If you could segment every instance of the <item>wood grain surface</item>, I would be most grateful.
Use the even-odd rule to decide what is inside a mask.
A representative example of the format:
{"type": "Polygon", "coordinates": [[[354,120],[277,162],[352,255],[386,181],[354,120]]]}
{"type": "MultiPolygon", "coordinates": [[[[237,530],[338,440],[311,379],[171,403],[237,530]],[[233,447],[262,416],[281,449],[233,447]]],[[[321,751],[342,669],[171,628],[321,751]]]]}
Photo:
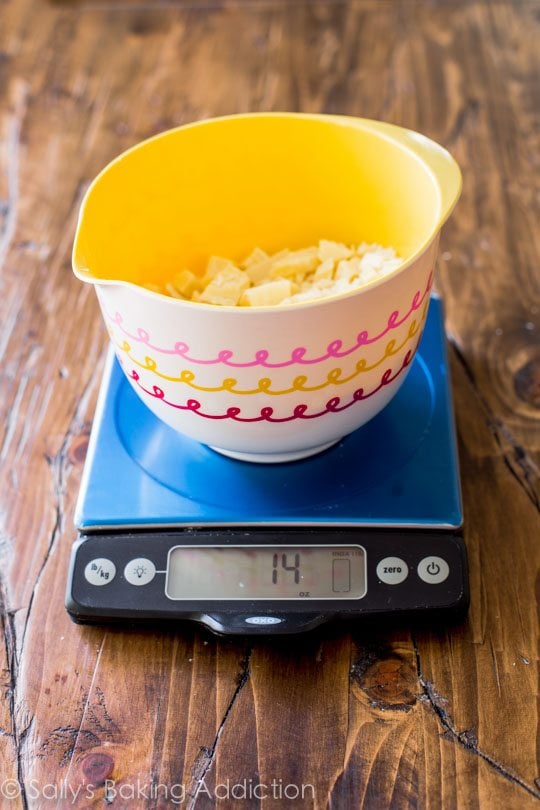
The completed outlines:
{"type": "Polygon", "coordinates": [[[527,809],[538,805],[538,614],[540,414],[540,2],[413,0],[238,0],[234,1],[0,0],[0,557],[2,622],[0,728],[0,808],[172,807],[325,808],[527,809]],[[472,603],[468,620],[459,626],[393,627],[370,624],[328,627],[301,638],[246,641],[222,640],[195,629],[167,632],[88,628],[72,625],[63,607],[68,558],[74,537],[73,514],[107,341],[93,292],[71,276],[70,252],[81,195],[94,175],[118,152],[165,128],[207,116],[255,110],[326,111],[380,118],[419,130],[450,148],[464,170],[464,194],[443,236],[437,278],[446,306],[471,572],[472,603]],[[276,783],[270,798],[214,800],[215,786],[243,784],[276,783]]]}

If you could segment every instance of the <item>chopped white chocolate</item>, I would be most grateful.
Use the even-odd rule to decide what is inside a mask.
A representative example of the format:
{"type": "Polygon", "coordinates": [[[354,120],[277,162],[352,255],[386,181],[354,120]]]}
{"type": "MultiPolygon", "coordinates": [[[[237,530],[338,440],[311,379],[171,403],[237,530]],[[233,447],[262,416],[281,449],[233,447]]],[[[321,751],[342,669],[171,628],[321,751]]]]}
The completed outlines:
{"type": "Polygon", "coordinates": [[[245,272],[252,284],[256,285],[266,280],[269,276],[271,265],[271,260],[267,258],[260,261],[251,263],[250,265],[246,266],[245,272]]]}
{"type": "Polygon", "coordinates": [[[292,285],[289,279],[280,279],[268,282],[245,290],[240,300],[240,305],[247,306],[268,306],[280,304],[286,298],[290,297],[292,293],[292,285]]]}
{"type": "Polygon", "coordinates": [[[403,261],[392,248],[365,242],[355,247],[322,239],[317,246],[291,251],[285,248],[272,256],[257,246],[240,265],[225,257],[211,256],[202,277],[185,268],[163,286],[150,282],[144,285],[149,290],[196,302],[219,305],[255,307],[295,304],[352,292],[394,271],[403,261]]]}
{"type": "Polygon", "coordinates": [[[172,297],[179,298],[184,298],[184,297],[172,282],[167,282],[165,285],[165,289],[166,293],[172,297]]]}
{"type": "Polygon", "coordinates": [[[187,269],[184,269],[176,274],[173,279],[172,284],[177,291],[183,296],[187,298],[190,298],[195,290],[200,290],[202,286],[202,279],[194,274],[193,272],[187,269]]]}
{"type": "Polygon", "coordinates": [[[360,267],[361,271],[370,270],[372,269],[376,271],[380,269],[384,261],[380,254],[372,252],[368,252],[360,260],[360,267]]]}
{"type": "Polygon", "coordinates": [[[315,271],[313,275],[313,280],[325,279],[329,279],[333,278],[335,263],[334,259],[330,258],[323,261],[322,262],[315,271]]]}
{"type": "Polygon", "coordinates": [[[344,279],[348,281],[352,281],[360,275],[361,271],[360,260],[352,258],[354,259],[343,260],[339,261],[335,272],[334,277],[336,280],[340,279],[344,279]]]}
{"type": "Polygon", "coordinates": [[[322,239],[319,243],[318,252],[318,257],[320,262],[324,262],[329,259],[336,261],[342,259],[349,259],[353,254],[353,250],[344,244],[322,239]]]}
{"type": "Polygon", "coordinates": [[[331,288],[334,284],[334,280],[329,278],[327,279],[323,278],[318,280],[313,284],[308,283],[309,287],[316,289],[322,290],[331,288]]]}
{"type": "Polygon", "coordinates": [[[205,303],[234,306],[238,303],[244,291],[248,289],[249,285],[249,280],[244,272],[240,270],[231,264],[216,274],[209,284],[205,288],[200,295],[199,301],[205,303]]]}
{"type": "Polygon", "coordinates": [[[271,271],[275,264],[288,255],[289,251],[285,249],[271,256],[264,254],[264,258],[260,258],[252,262],[246,266],[245,271],[250,279],[251,283],[254,285],[265,282],[271,278],[271,271]]]}
{"type": "Polygon", "coordinates": [[[269,259],[269,255],[265,251],[258,247],[256,247],[251,253],[241,264],[242,268],[247,268],[251,265],[259,263],[269,259]]]}
{"type": "Polygon", "coordinates": [[[202,280],[204,285],[208,284],[217,274],[229,267],[235,267],[236,265],[229,259],[219,256],[211,256],[207,264],[205,273],[202,280]]]}
{"type": "Polygon", "coordinates": [[[309,248],[290,252],[285,256],[278,259],[273,259],[272,266],[270,272],[271,277],[295,277],[300,273],[304,275],[314,271],[318,263],[318,255],[317,248],[309,248]]]}

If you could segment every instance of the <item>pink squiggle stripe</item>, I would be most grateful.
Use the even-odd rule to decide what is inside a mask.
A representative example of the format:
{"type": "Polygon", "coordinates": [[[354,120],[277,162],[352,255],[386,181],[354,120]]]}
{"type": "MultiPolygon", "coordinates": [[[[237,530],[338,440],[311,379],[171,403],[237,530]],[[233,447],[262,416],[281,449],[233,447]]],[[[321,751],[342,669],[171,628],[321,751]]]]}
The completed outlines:
{"type": "Polygon", "coordinates": [[[138,328],[134,335],[123,327],[123,319],[120,313],[116,312],[113,317],[107,314],[107,318],[114,324],[130,339],[143,344],[153,351],[167,355],[176,355],[191,363],[198,365],[210,365],[221,364],[234,368],[249,368],[259,366],[270,369],[287,367],[295,364],[306,365],[316,364],[332,358],[340,359],[353,353],[362,347],[375,343],[381,339],[390,331],[399,327],[408,319],[411,314],[420,308],[430,291],[434,277],[430,273],[424,293],[417,291],[413,297],[410,308],[404,316],[400,317],[399,311],[393,311],[389,317],[385,328],[377,335],[370,337],[367,331],[361,331],[357,336],[356,341],[349,349],[343,349],[343,341],[339,339],[334,340],[328,345],[324,354],[309,359],[305,356],[308,350],[304,347],[298,347],[292,350],[290,359],[277,363],[269,361],[269,351],[265,349],[256,351],[253,360],[246,362],[237,362],[232,359],[234,353],[229,349],[221,350],[215,358],[206,360],[189,356],[189,346],[185,342],[177,341],[172,349],[159,347],[151,343],[149,333],[144,329],[138,328]]]}
{"type": "Polygon", "coordinates": [[[253,417],[242,417],[240,408],[235,406],[228,408],[224,414],[216,415],[205,413],[200,410],[202,404],[194,399],[188,399],[185,405],[173,403],[165,399],[165,392],[160,388],[154,385],[150,391],[140,384],[140,377],[134,369],[129,376],[143,392],[173,408],[191,412],[206,419],[217,420],[230,419],[234,421],[246,423],[260,422],[281,423],[293,421],[299,419],[312,419],[321,417],[329,413],[338,413],[346,410],[357,402],[369,399],[383,388],[396,380],[410,363],[414,353],[413,349],[409,350],[405,356],[403,363],[399,370],[392,376],[392,369],[386,370],[382,376],[381,381],[378,387],[366,394],[362,388],[355,390],[352,399],[348,402],[342,405],[340,397],[333,397],[327,402],[324,410],[316,413],[307,413],[308,405],[302,404],[296,406],[291,416],[283,417],[273,417],[274,409],[269,406],[261,408],[259,416],[253,417]]]}

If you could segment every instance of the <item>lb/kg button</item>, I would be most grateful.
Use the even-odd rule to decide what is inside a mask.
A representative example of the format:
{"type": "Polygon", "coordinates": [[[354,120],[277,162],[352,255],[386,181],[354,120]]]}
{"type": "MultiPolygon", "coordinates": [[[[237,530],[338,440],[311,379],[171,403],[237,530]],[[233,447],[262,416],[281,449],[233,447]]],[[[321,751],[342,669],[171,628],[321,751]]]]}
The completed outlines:
{"type": "Polygon", "coordinates": [[[87,563],[84,570],[84,577],[89,584],[96,586],[103,586],[111,582],[114,578],[116,574],[116,568],[113,562],[106,558],[96,558],[87,563]]]}

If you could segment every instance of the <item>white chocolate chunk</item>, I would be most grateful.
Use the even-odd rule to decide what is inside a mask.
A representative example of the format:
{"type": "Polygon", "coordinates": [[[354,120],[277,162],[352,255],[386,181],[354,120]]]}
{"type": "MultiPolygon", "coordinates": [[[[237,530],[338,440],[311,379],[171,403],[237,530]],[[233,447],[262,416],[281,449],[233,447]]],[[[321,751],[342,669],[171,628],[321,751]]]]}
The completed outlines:
{"type": "Polygon", "coordinates": [[[269,259],[269,255],[263,250],[257,247],[251,252],[251,253],[240,265],[245,269],[254,264],[257,264],[269,259]]]}
{"type": "Polygon", "coordinates": [[[243,293],[249,286],[249,280],[244,272],[232,265],[229,266],[217,273],[199,296],[199,301],[205,303],[234,306],[238,303],[243,293]]]}
{"type": "Polygon", "coordinates": [[[329,279],[333,278],[335,263],[334,259],[330,258],[323,261],[322,262],[315,271],[313,275],[313,280],[316,281],[322,279],[329,279]]]}
{"type": "Polygon", "coordinates": [[[175,286],[172,282],[167,282],[165,285],[165,289],[166,293],[172,297],[177,298],[184,298],[184,297],[175,286]]]}
{"type": "Polygon", "coordinates": [[[202,286],[202,279],[194,274],[193,272],[187,269],[183,269],[173,277],[172,286],[183,296],[187,298],[190,298],[195,290],[200,290],[202,286]]]}
{"type": "Polygon", "coordinates": [[[320,261],[323,262],[329,259],[336,261],[350,258],[353,254],[353,249],[344,244],[326,240],[320,240],[318,250],[318,256],[320,261]]]}
{"type": "Polygon", "coordinates": [[[267,256],[251,263],[246,267],[245,271],[249,277],[252,284],[257,285],[271,280],[272,276],[272,269],[277,263],[288,255],[289,251],[285,249],[271,256],[267,256]]]}
{"type": "Polygon", "coordinates": [[[207,264],[205,273],[202,280],[203,284],[204,285],[208,284],[218,273],[230,267],[237,267],[230,259],[218,256],[211,256],[207,264]]]}
{"type": "Polygon", "coordinates": [[[285,256],[278,259],[273,259],[272,265],[270,272],[270,277],[295,277],[299,274],[306,274],[314,271],[318,263],[318,259],[317,248],[309,248],[290,252],[285,256]]]}
{"type": "Polygon", "coordinates": [[[336,280],[340,279],[344,279],[348,281],[351,281],[359,276],[361,271],[360,260],[352,258],[354,259],[343,260],[339,261],[335,273],[334,277],[336,280]]]}
{"type": "Polygon", "coordinates": [[[240,305],[247,306],[268,306],[280,304],[286,298],[292,295],[292,283],[287,279],[277,279],[245,290],[240,301],[240,305]]]}

